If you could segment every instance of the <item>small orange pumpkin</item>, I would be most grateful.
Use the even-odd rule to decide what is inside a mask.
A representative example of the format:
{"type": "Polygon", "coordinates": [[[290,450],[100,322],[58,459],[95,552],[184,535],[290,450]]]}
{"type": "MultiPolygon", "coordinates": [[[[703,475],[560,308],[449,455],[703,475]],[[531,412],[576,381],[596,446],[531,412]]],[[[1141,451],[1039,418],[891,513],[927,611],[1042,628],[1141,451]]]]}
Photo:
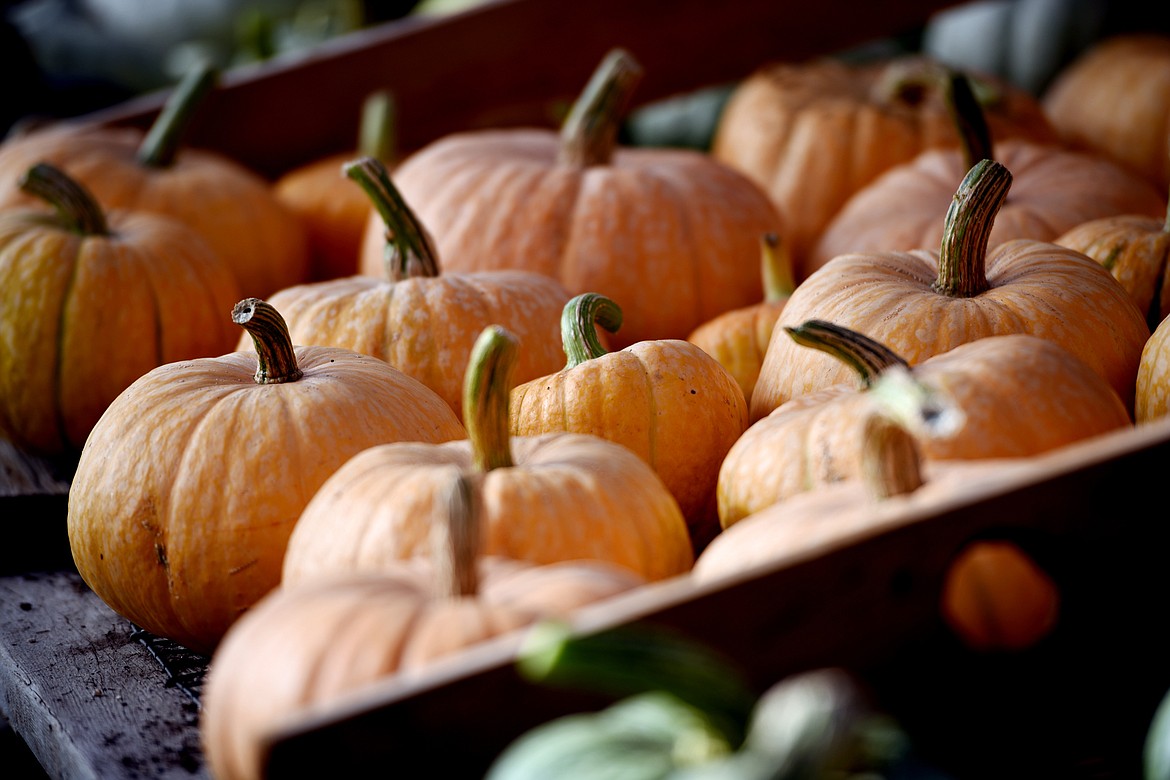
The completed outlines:
{"type": "Polygon", "coordinates": [[[1135,422],[1139,424],[1152,422],[1170,414],[1170,318],[1166,318],[1156,328],[1144,346],[1141,356],[1136,381],[1135,422]]]}
{"type": "Polygon", "coordinates": [[[353,454],[376,444],[399,440],[436,442],[462,438],[465,430],[442,399],[413,378],[375,358],[339,348],[292,346],[280,314],[264,301],[244,299],[232,310],[232,319],[255,337],[255,350],[165,364],[141,376],[112,402],[87,439],[69,492],[67,526],[74,563],[85,582],[110,608],[147,630],[199,652],[211,652],[230,624],[279,582],[286,542],[298,515],[320,485],[353,454]]]}
{"type": "Polygon", "coordinates": [[[460,651],[519,630],[545,618],[563,618],[585,605],[597,603],[643,584],[643,580],[622,567],[596,561],[571,561],[539,566],[525,561],[479,556],[481,498],[476,476],[452,470],[439,498],[428,555],[401,561],[376,573],[347,574],[274,590],[232,626],[210,661],[204,689],[199,733],[211,770],[219,780],[257,780],[263,776],[262,754],[266,732],[287,715],[329,702],[381,679],[422,675],[444,660],[457,660],[460,651]]]}
{"type": "Polygon", "coordinates": [[[372,447],[352,457],[323,484],[305,508],[290,535],[282,581],[291,584],[344,571],[375,571],[425,550],[438,489],[453,469],[483,474],[485,540],[483,553],[544,563],[585,558],[609,561],[629,568],[650,581],[666,578],[690,570],[693,554],[685,520],[676,500],[651,467],[628,448],[594,435],[562,432],[531,436],[510,437],[508,408],[517,344],[517,337],[495,324],[484,329],[468,364],[463,411],[469,438],[438,444],[400,442],[372,447]]]}
{"type": "Polygon", "coordinates": [[[607,352],[596,337],[596,322],[612,333],[620,327],[621,309],[608,297],[587,293],[575,297],[564,307],[562,329],[567,366],[555,373],[514,386],[510,400],[510,429],[513,436],[532,436],[555,431],[592,434],[625,446],[652,467],[676,499],[687,521],[694,548],[700,551],[719,529],[715,500],[716,480],[722,458],[747,427],[747,404],[739,385],[720,363],[696,345],[677,339],[642,341],[615,352],[607,352]]]}
{"type": "Polygon", "coordinates": [[[802,283],[791,296],[774,331],[750,405],[753,422],[794,397],[852,379],[847,366],[828,355],[796,345],[783,328],[817,318],[863,333],[888,347],[912,365],[967,342],[996,334],[1027,333],[1058,342],[1104,377],[1131,411],[1133,407],[1135,378],[1143,347],[1150,334],[1143,315],[1124,288],[1097,262],[1076,251],[1045,242],[1019,238],[987,249],[995,217],[1013,181],[1012,172],[999,162],[985,160],[972,167],[952,197],[939,250],[914,250],[902,252],[859,252],[837,256],[802,283]]]}

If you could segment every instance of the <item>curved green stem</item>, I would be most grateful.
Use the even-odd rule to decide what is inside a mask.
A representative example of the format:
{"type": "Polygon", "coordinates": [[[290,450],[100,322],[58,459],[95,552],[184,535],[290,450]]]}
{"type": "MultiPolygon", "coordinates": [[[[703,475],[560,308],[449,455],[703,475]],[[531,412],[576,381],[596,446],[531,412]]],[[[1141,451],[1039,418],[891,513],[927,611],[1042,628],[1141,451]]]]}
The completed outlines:
{"type": "Polygon", "coordinates": [[[367,194],[386,226],[385,266],[388,279],[394,281],[418,277],[436,277],[440,273],[437,253],[418,218],[407,205],[394,185],[384,164],[374,157],[365,156],[342,167],[345,175],[359,184],[367,194]]]}
{"type": "Polygon", "coordinates": [[[923,485],[925,481],[922,470],[920,449],[917,440],[905,427],[883,412],[875,411],[867,416],[864,423],[861,463],[861,479],[871,497],[878,500],[911,493],[923,485]]]}
{"type": "Polygon", "coordinates": [[[633,92],[643,75],[643,69],[629,53],[621,49],[613,49],[606,56],[595,71],[581,94],[573,105],[561,128],[560,163],[582,168],[606,164],[610,161],[617,142],[617,132],[623,120],[633,92]]]}
{"type": "Polygon", "coordinates": [[[947,211],[938,264],[938,275],[932,287],[938,293],[953,297],[974,297],[989,289],[985,266],[990,234],[997,214],[1006,198],[1013,179],[1011,172],[1000,163],[985,159],[973,166],[964,177],[947,211]]]}
{"type": "Polygon", "coordinates": [[[471,446],[474,466],[479,471],[485,473],[493,469],[514,466],[510,444],[509,400],[518,349],[518,339],[514,334],[497,325],[488,325],[481,334],[472,349],[465,377],[463,399],[463,415],[471,446]]]}
{"type": "Polygon", "coordinates": [[[141,143],[137,152],[137,160],[141,165],[153,168],[167,168],[173,164],[195,112],[218,81],[218,69],[205,62],[201,62],[189,71],[175,87],[141,143]]]}
{"type": "Polygon", "coordinates": [[[473,596],[479,591],[478,562],[481,540],[482,496],[474,476],[453,467],[452,478],[446,487],[437,508],[437,515],[431,526],[431,554],[435,577],[436,597],[455,598],[473,596]]]}
{"type": "Polygon", "coordinates": [[[968,170],[982,159],[993,159],[992,140],[984,111],[976,97],[968,77],[957,71],[950,71],[946,81],[947,85],[946,104],[960,139],[960,145],[964,156],[965,166],[968,170]]]}
{"type": "Polygon", "coordinates": [[[908,367],[908,362],[884,345],[856,331],[826,321],[813,319],[796,326],[785,326],[785,331],[799,344],[823,351],[852,367],[858,375],[863,387],[868,388],[891,366],[908,367]]]}
{"type": "Polygon", "coordinates": [[[782,243],[777,233],[769,232],[763,235],[761,241],[761,269],[765,298],[766,302],[775,302],[787,299],[795,289],[796,285],[792,267],[791,253],[787,242],[782,243]]]}
{"type": "Polygon", "coordinates": [[[572,368],[586,361],[605,355],[607,351],[597,336],[596,324],[612,334],[622,325],[622,310],[612,299],[597,293],[584,293],[571,298],[562,310],[561,329],[563,349],[567,358],[566,368],[572,368]]]}
{"type": "Polygon", "coordinates": [[[106,216],[99,203],[84,186],[61,170],[47,163],[37,163],[22,175],[19,182],[20,190],[42,199],[54,207],[60,224],[65,230],[82,235],[107,236],[109,232],[106,216]]]}
{"type": "Polygon", "coordinates": [[[258,356],[258,366],[254,380],[259,384],[276,384],[295,381],[303,377],[303,371],[298,367],[295,353],[286,322],[280,313],[270,304],[258,298],[248,298],[239,302],[233,307],[232,316],[233,322],[243,327],[251,337],[258,356]]]}
{"type": "Polygon", "coordinates": [[[392,93],[387,90],[378,90],[367,96],[362,106],[357,149],[359,155],[376,159],[388,164],[397,153],[396,127],[396,105],[392,93]]]}

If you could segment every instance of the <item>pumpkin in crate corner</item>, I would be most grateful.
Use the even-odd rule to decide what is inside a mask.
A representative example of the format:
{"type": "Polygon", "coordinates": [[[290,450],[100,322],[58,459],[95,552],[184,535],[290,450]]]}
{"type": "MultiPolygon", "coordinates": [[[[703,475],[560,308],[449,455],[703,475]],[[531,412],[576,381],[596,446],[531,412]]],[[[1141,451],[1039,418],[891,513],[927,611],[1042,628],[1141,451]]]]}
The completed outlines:
{"type": "MultiPolygon", "coordinates": [[[[558,281],[541,274],[519,270],[444,273],[433,242],[397,189],[383,163],[369,156],[344,164],[345,175],[384,221],[384,244],[378,254],[385,267],[382,279],[359,275],[296,286],[275,293],[268,301],[283,313],[295,343],[341,347],[378,357],[414,377],[440,395],[460,418],[462,414],[462,387],[468,359],[483,328],[496,323],[504,324],[521,342],[515,370],[521,382],[558,370],[564,363],[559,327],[561,310],[570,297],[558,281]]],[[[239,349],[247,349],[247,334],[242,335],[239,349]]]]}
{"type": "Polygon", "coordinates": [[[175,89],[147,134],[135,128],[62,123],[42,127],[0,142],[0,209],[29,200],[14,184],[22,173],[36,163],[48,161],[87,187],[104,207],[159,212],[191,226],[226,261],[238,279],[241,295],[261,297],[307,278],[309,261],[306,232],[292,213],[276,200],[268,181],[236,161],[212,150],[184,146],[181,139],[190,118],[216,83],[215,69],[202,65],[191,70],[175,89]]]}
{"type": "Polygon", "coordinates": [[[652,468],[629,448],[594,435],[558,431],[537,436],[510,436],[508,406],[517,349],[517,337],[496,324],[483,329],[467,368],[463,406],[468,438],[436,444],[400,442],[371,447],[348,460],[325,482],[305,507],[290,536],[281,581],[288,586],[344,572],[378,571],[426,551],[433,506],[452,469],[482,476],[485,499],[483,553],[542,563],[586,558],[607,561],[629,568],[648,580],[662,580],[688,571],[694,559],[685,519],[676,500],[652,468]]]}
{"type": "Polygon", "coordinates": [[[419,382],[376,358],[337,348],[291,345],[281,314],[264,301],[246,298],[234,307],[231,319],[254,336],[256,350],[165,364],[141,376],[112,402],[87,438],[68,496],[67,533],[76,568],[86,583],[113,610],[148,631],[177,641],[195,652],[210,653],[231,623],[278,583],[290,529],[317,488],[348,458],[367,447],[400,440],[434,442],[463,438],[465,430],[443,400],[419,382]]]}
{"type": "Polygon", "coordinates": [[[103,209],[87,189],[56,167],[41,162],[23,173],[18,184],[24,192],[36,197],[42,208],[13,205],[0,211],[0,435],[27,453],[75,458],[107,406],[137,378],[162,363],[221,354],[233,347],[237,331],[224,315],[240,297],[236,280],[227,264],[188,226],[157,214],[131,209],[103,209]]]}
{"type": "Polygon", "coordinates": [[[216,780],[249,780],[263,778],[263,747],[268,732],[291,715],[324,706],[372,683],[394,677],[417,679],[443,664],[459,664],[461,652],[512,635],[542,620],[563,618],[644,584],[644,580],[626,568],[601,561],[579,560],[539,565],[515,559],[481,555],[482,486],[478,477],[452,468],[445,473],[432,518],[420,518],[431,526],[430,548],[377,572],[348,573],[275,589],[231,627],[209,663],[200,719],[200,740],[216,780]]]}
{"type": "MultiPolygon", "coordinates": [[[[762,294],[757,262],[759,236],[766,232],[785,234],[777,212],[765,194],[744,175],[694,149],[619,147],[615,137],[630,93],[642,75],[641,68],[626,51],[614,50],[602,61],[558,133],[545,129],[519,128],[468,131],[445,136],[405,158],[395,170],[397,186],[431,232],[450,272],[515,268],[542,273],[557,279],[573,295],[595,291],[622,303],[626,322],[611,342],[616,350],[645,339],[685,338],[696,326],[720,313],[759,301],[762,294]]],[[[365,239],[373,244],[363,263],[377,257],[384,240],[382,223],[372,221],[365,239]]],[[[362,273],[381,275],[381,262],[362,265],[362,273]]]]}

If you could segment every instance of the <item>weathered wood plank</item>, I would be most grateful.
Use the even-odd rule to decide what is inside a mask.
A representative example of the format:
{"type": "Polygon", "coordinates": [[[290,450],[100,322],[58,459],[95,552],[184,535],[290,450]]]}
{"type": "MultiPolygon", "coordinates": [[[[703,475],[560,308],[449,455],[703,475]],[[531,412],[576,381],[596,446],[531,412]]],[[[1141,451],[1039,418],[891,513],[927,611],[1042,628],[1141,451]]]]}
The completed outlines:
{"type": "Polygon", "coordinates": [[[189,675],[170,677],[157,657],[160,642],[137,631],[133,625],[111,611],[73,572],[25,573],[0,579],[0,707],[52,778],[115,780],[119,778],[181,778],[188,780],[208,777],[198,739],[198,684],[205,659],[188,653],[167,659],[189,675]]]}

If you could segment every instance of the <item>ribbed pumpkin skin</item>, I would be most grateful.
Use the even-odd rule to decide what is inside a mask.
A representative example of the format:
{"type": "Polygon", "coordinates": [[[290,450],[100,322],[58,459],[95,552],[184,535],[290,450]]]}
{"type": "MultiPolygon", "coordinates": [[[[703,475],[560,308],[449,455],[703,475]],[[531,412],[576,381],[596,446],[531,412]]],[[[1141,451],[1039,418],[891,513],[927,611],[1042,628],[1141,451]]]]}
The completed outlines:
{"type": "Polygon", "coordinates": [[[937,277],[939,252],[926,250],[848,254],[837,257],[796,288],[777,323],[749,408],[754,422],[792,398],[840,383],[854,382],[849,368],[829,355],[797,345],[782,328],[812,319],[826,320],[859,332],[889,347],[913,366],[964,343],[992,335],[1026,333],[1053,340],[1073,353],[1106,379],[1128,408],[1132,408],[1138,363],[1149,332],[1144,317],[1123,287],[1098,263],[1076,251],[1045,242],[1022,239],[1004,242],[986,253],[985,266],[989,290],[972,297],[950,297],[931,289],[937,277]]]}
{"type": "Polygon", "coordinates": [[[106,215],[111,235],[80,235],[50,221],[46,211],[13,206],[0,214],[0,432],[24,449],[45,454],[77,453],[106,407],[139,376],[163,363],[223,353],[231,349],[239,332],[227,316],[240,296],[235,278],[220,257],[185,226],[145,213],[115,211],[106,215]]]}
{"type": "MultiPolygon", "coordinates": [[[[923,62],[913,57],[857,66],[828,58],[799,63],[777,63],[763,67],[740,84],[724,108],[712,145],[712,155],[754,179],[778,206],[785,227],[784,238],[790,242],[798,278],[807,277],[806,258],[821,231],[849,197],[885,171],[932,147],[958,147],[959,141],[940,89],[918,89],[908,100],[879,87],[892,68],[914,68],[923,62]]],[[[1000,85],[1003,101],[987,107],[988,121],[994,138],[1022,137],[1047,142],[1056,138],[1036,100],[1021,89],[1000,85]]]]}
{"type": "MultiPolygon", "coordinates": [[[[470,351],[480,333],[489,324],[504,325],[520,339],[515,370],[517,381],[525,381],[559,370],[565,362],[559,323],[561,312],[570,296],[558,282],[543,275],[517,271],[496,271],[477,273],[450,273],[391,282],[358,276],[293,287],[274,294],[268,301],[285,316],[293,343],[341,347],[377,357],[421,381],[444,399],[461,420],[463,381],[470,351]]],[[[251,348],[251,338],[243,333],[238,348],[251,348]]]]}
{"type": "MultiPolygon", "coordinates": [[[[1016,237],[1050,242],[1073,227],[1098,218],[1129,214],[1164,217],[1166,209],[1165,195],[1148,182],[1104,157],[1066,150],[1059,147],[1015,140],[995,144],[995,158],[1013,173],[1011,193],[997,215],[989,239],[989,248],[1016,237]]],[[[965,158],[956,150],[931,150],[887,172],[849,199],[826,227],[808,259],[808,270],[816,270],[837,254],[889,250],[936,249],[942,241],[944,218],[957,186],[967,172],[965,158]]]]}
{"type": "MultiPolygon", "coordinates": [[[[934,460],[959,460],[1015,458],[1035,455],[1096,435],[1129,427],[1132,423],[1124,405],[1108,383],[1081,360],[1053,341],[1023,334],[984,337],[927,358],[912,370],[925,385],[941,390],[965,416],[964,426],[951,437],[925,437],[920,443],[922,456],[934,460]]],[[[859,476],[861,465],[861,441],[865,419],[873,405],[857,382],[837,385],[794,398],[751,426],[730,449],[719,471],[718,495],[720,521],[725,528],[746,516],[798,494],[859,476]]]]}
{"type": "Polygon", "coordinates": [[[480,642],[526,626],[544,617],[562,617],[576,608],[622,593],[644,582],[626,569],[587,560],[539,566],[491,557],[480,561],[480,589],[474,597],[438,598],[431,593],[432,568],[421,558],[402,562],[394,572],[339,578],[274,591],[235,623],[212,658],[204,688],[199,734],[213,775],[220,780],[243,780],[263,777],[261,751],[266,731],[292,712],[323,703],[392,675],[423,672],[435,661],[480,642]]]}
{"type": "Polygon", "coordinates": [[[787,299],[776,301],[767,301],[726,312],[700,325],[687,337],[688,341],[698,346],[714,358],[729,371],[743,392],[746,400],[751,398],[774,327],[787,299]]]}
{"type": "Polygon", "coordinates": [[[307,280],[309,258],[306,234],[297,219],[274,198],[268,182],[226,157],[207,150],[183,148],[170,167],[154,168],[140,164],[135,157],[143,136],[141,131],[129,128],[50,128],[11,139],[0,145],[0,209],[29,200],[16,186],[17,178],[32,165],[45,160],[83,184],[106,209],[123,208],[168,214],[195,229],[234,270],[243,296],[261,296],[307,280]]]}
{"type": "MultiPolygon", "coordinates": [[[[493,468],[483,476],[484,526],[483,553],[544,563],[585,558],[608,561],[624,566],[652,581],[689,571],[693,555],[685,521],[677,503],[652,469],[632,451],[599,437],[581,434],[556,433],[510,439],[515,467],[493,468]]],[[[398,444],[375,447],[356,455],[329,478],[305,508],[289,540],[283,576],[289,585],[342,571],[376,571],[428,550],[429,519],[435,515],[435,502],[454,467],[466,472],[473,471],[470,442],[464,440],[437,445],[398,444]]]]}
{"type": "MultiPolygon", "coordinates": [[[[512,130],[464,132],[442,138],[405,159],[394,172],[398,189],[433,236],[445,272],[515,268],[542,273],[560,281],[571,295],[598,292],[616,301],[624,313],[624,324],[609,340],[616,350],[645,339],[685,338],[695,327],[719,313],[760,301],[759,237],[768,231],[783,234],[777,213],[765,194],[744,176],[693,150],[618,148],[608,164],[583,168],[557,164],[559,136],[550,130],[512,130]]],[[[372,220],[365,233],[362,273],[384,276],[378,259],[384,240],[380,221],[372,220]]]]}
{"type": "Polygon", "coordinates": [[[83,579],[110,607],[142,627],[201,652],[210,652],[231,622],[279,582],[285,543],[296,519],[319,486],[352,455],[372,445],[398,440],[440,442],[467,435],[442,399],[405,374],[371,357],[333,348],[301,346],[294,351],[304,376],[297,381],[264,385],[256,384],[257,354],[241,352],[163,365],[138,379],[112,403],[87,440],[69,493],[68,530],[74,560],[83,579]]]}
{"type": "Polygon", "coordinates": [[[1136,382],[1135,421],[1140,424],[1153,421],[1170,414],[1170,323],[1170,319],[1164,319],[1151,335],[1144,347],[1141,357],[1136,382]]]}
{"type": "Polygon", "coordinates": [[[1101,152],[1148,179],[1164,193],[1170,186],[1170,36],[1162,34],[1130,33],[1104,39],[1083,53],[1060,73],[1043,96],[1042,103],[1045,113],[1064,142],[1075,147],[1101,152]]]}
{"type": "Polygon", "coordinates": [[[1148,325],[1152,332],[1170,313],[1170,281],[1166,278],[1170,263],[1170,222],[1137,215],[1121,215],[1089,221],[1076,226],[1054,240],[1058,244],[1080,251],[1101,263],[1130,293],[1139,309],[1146,313],[1148,325]]]}
{"type": "Polygon", "coordinates": [[[718,471],[723,457],[747,427],[747,404],[738,385],[724,367],[697,346],[682,340],[658,340],[643,342],[587,360],[571,368],[513,387],[510,400],[510,429],[513,436],[531,436],[557,431],[593,434],[625,446],[651,466],[677,500],[697,545],[700,549],[718,529],[715,494],[718,471]]]}

